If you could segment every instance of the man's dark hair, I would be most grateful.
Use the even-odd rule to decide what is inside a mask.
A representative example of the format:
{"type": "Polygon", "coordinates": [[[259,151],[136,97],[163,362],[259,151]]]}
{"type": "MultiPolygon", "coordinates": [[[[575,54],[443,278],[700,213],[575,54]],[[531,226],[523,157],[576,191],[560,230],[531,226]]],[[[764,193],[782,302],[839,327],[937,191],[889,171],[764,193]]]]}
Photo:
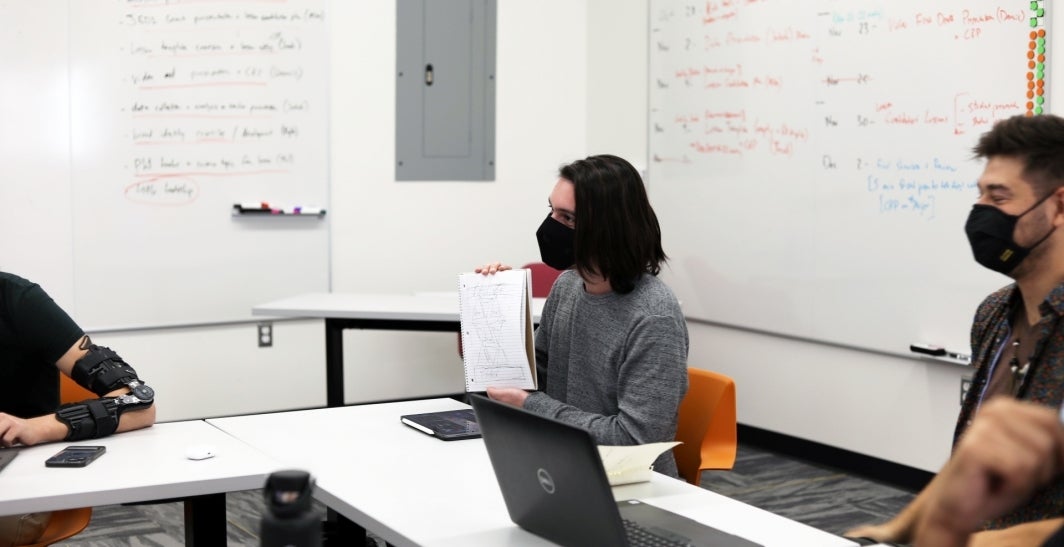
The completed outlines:
{"type": "Polygon", "coordinates": [[[656,276],[667,259],[661,245],[661,230],[656,216],[650,205],[642,179],[634,167],[622,158],[610,155],[597,155],[560,167],[559,176],[573,183],[575,196],[575,233],[574,250],[576,269],[583,273],[597,274],[609,280],[613,290],[622,294],[631,292],[640,276],[645,272],[656,276]]]}
{"type": "Polygon", "coordinates": [[[973,150],[976,157],[987,159],[997,156],[1015,158],[1023,163],[1023,178],[1031,184],[1037,196],[1045,196],[1064,184],[1064,119],[1053,115],[1026,116],[1018,115],[997,122],[990,131],[982,135],[973,150]]]}

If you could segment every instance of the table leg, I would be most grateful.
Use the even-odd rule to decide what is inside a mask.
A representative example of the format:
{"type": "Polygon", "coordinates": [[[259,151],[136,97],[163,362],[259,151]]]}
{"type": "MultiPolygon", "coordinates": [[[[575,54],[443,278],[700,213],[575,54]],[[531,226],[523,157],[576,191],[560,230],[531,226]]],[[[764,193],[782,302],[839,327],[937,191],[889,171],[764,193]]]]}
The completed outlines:
{"type": "Polygon", "coordinates": [[[219,493],[186,498],[184,502],[185,537],[185,546],[191,546],[197,545],[204,546],[226,545],[227,541],[225,493],[219,493]]]}
{"type": "Polygon", "coordinates": [[[344,406],[343,355],[343,322],[326,318],[325,322],[326,336],[326,371],[327,407],[333,407],[344,406]]]}
{"type": "Polygon", "coordinates": [[[343,352],[343,333],[345,329],[402,330],[428,332],[458,332],[461,324],[457,321],[437,321],[433,320],[415,321],[388,319],[365,320],[361,319],[325,318],[326,350],[326,402],[328,407],[345,406],[343,370],[344,363],[343,352]]]}

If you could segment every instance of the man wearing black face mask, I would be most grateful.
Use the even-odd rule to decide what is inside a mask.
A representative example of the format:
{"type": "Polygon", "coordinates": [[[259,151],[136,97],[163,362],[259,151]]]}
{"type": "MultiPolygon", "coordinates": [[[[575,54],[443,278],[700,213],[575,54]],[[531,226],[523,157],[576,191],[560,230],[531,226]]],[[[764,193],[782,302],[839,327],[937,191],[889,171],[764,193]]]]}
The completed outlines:
{"type": "MultiPolygon", "coordinates": [[[[487,393],[492,398],[587,429],[598,444],[627,445],[674,440],[678,407],[687,390],[688,333],[678,302],[667,286],[656,277],[666,257],[662,249],[660,229],[638,172],[628,162],[615,156],[599,155],[561,167],[559,179],[549,197],[550,213],[536,232],[543,262],[555,268],[566,270],[555,282],[545,305],[535,337],[536,365],[542,391],[530,393],[511,388],[489,388],[487,393]]],[[[671,451],[667,451],[653,464],[656,471],[675,477],[678,471],[671,451]]],[[[496,262],[476,269],[488,275],[509,267],[496,262]]]]}
{"type": "MultiPolygon", "coordinates": [[[[1054,116],[1016,117],[998,122],[991,131],[983,135],[974,149],[975,155],[988,161],[978,182],[979,196],[971,211],[965,229],[977,263],[1008,276],[1016,282],[988,296],[976,311],[972,332],[972,364],[977,368],[961,410],[954,438],[955,446],[983,402],[995,397],[1011,397],[1059,408],[1064,397],[1064,230],[1057,229],[1064,224],[1064,119],[1054,116]]],[[[984,524],[986,531],[973,535],[969,545],[1039,545],[1064,523],[1064,481],[1057,481],[1038,491],[1024,507],[984,524]]],[[[846,534],[853,537],[869,537],[879,541],[910,542],[916,524],[927,511],[925,507],[940,478],[936,477],[906,509],[886,524],[858,528],[846,534]]]]}

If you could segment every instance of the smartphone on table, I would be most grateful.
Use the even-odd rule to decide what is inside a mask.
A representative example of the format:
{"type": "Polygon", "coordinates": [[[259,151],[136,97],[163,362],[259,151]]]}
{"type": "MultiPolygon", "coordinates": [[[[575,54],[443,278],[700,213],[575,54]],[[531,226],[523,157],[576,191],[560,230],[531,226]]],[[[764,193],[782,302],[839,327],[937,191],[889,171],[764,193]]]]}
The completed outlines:
{"type": "Polygon", "coordinates": [[[46,460],[45,465],[48,467],[84,467],[102,455],[106,450],[106,446],[74,445],[70,445],[46,460]]]}

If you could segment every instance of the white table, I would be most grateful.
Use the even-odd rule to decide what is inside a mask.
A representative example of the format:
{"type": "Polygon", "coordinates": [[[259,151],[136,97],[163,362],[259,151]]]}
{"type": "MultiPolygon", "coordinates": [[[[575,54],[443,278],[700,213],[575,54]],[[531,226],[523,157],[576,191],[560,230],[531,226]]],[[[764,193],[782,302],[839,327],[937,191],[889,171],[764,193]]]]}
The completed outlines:
{"type": "MultiPolygon", "coordinates": [[[[468,407],[452,399],[435,399],[213,419],[207,421],[289,466],[310,471],[317,477],[315,498],[396,546],[528,546],[549,545],[546,541],[515,526],[510,519],[481,439],[443,442],[400,424],[399,415],[468,407]],[[278,442],[279,432],[284,432],[285,442],[278,442]]],[[[613,488],[617,499],[638,498],[768,546],[809,547],[851,546],[855,543],[691,485],[657,474],[651,482],[613,488]]]]}
{"type": "Polygon", "coordinates": [[[185,500],[186,545],[224,545],[226,541],[225,492],[262,488],[268,474],[280,468],[278,463],[261,452],[200,420],[160,424],[153,427],[75,443],[54,443],[22,448],[19,454],[0,474],[0,515],[178,498],[185,500]],[[86,468],[48,468],[43,464],[46,459],[70,444],[107,446],[106,452],[86,468]],[[190,460],[185,455],[187,447],[196,444],[210,444],[217,454],[214,458],[196,461],[190,460]]]}
{"type": "MultiPolygon", "coordinates": [[[[343,329],[404,330],[430,332],[460,332],[458,292],[426,292],[416,294],[342,293],[310,293],[253,306],[252,314],[258,316],[316,318],[325,319],[326,343],[326,400],[329,407],[344,406],[343,357],[343,329]]],[[[545,298],[533,298],[533,321],[538,324],[545,298]]]]}

